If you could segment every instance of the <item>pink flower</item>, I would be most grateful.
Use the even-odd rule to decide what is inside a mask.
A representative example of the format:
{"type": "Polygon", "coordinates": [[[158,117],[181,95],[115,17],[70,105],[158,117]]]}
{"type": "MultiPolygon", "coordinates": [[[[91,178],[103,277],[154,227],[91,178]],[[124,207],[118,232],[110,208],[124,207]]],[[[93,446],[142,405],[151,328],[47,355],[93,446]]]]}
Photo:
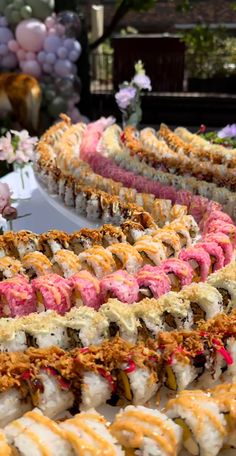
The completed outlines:
{"type": "Polygon", "coordinates": [[[39,138],[35,137],[30,137],[28,131],[26,130],[22,130],[21,132],[13,130],[11,130],[11,133],[15,136],[14,140],[16,144],[15,151],[15,161],[20,164],[27,163],[34,158],[33,157],[34,148],[39,138]]]}
{"type": "Polygon", "coordinates": [[[8,185],[5,183],[0,182],[0,214],[2,214],[5,207],[10,206],[11,197],[11,193],[8,185]]]}
{"type": "Polygon", "coordinates": [[[2,136],[0,139],[0,160],[2,161],[6,160],[9,164],[14,162],[15,158],[14,148],[12,144],[12,138],[10,132],[7,132],[6,136],[2,136]]]}

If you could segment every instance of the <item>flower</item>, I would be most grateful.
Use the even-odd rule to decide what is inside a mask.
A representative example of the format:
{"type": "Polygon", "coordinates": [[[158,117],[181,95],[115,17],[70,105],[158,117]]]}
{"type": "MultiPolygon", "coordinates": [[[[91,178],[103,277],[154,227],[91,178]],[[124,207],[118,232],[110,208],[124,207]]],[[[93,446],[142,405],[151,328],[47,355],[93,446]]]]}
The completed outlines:
{"type": "Polygon", "coordinates": [[[231,124],[233,125],[228,125],[218,132],[218,137],[221,138],[229,138],[236,137],[236,124],[231,124]]]}
{"type": "Polygon", "coordinates": [[[36,142],[37,144],[38,138],[36,137],[30,137],[28,131],[26,130],[22,130],[21,132],[13,130],[11,130],[11,132],[14,136],[12,140],[15,151],[15,161],[20,164],[27,163],[33,158],[33,153],[36,142]]]}
{"type": "Polygon", "coordinates": [[[2,214],[5,207],[10,206],[11,198],[11,193],[8,185],[5,183],[0,182],[0,214],[2,214]]]}
{"type": "Polygon", "coordinates": [[[151,85],[151,81],[149,77],[144,74],[140,73],[138,74],[136,74],[133,79],[133,83],[141,90],[146,90],[151,91],[152,89],[151,85]]]}
{"type": "Polygon", "coordinates": [[[121,110],[125,110],[129,107],[131,103],[134,99],[136,95],[137,92],[135,88],[131,86],[129,86],[127,87],[121,88],[117,94],[115,96],[116,101],[118,105],[121,110]]]}
{"type": "Polygon", "coordinates": [[[14,207],[9,205],[7,206],[3,209],[2,216],[8,221],[13,220],[17,218],[17,209],[14,207]]]}
{"type": "Polygon", "coordinates": [[[6,136],[2,136],[0,139],[0,159],[1,161],[5,160],[9,163],[10,163],[14,162],[15,158],[14,148],[12,144],[12,138],[10,132],[7,132],[6,136]]]}

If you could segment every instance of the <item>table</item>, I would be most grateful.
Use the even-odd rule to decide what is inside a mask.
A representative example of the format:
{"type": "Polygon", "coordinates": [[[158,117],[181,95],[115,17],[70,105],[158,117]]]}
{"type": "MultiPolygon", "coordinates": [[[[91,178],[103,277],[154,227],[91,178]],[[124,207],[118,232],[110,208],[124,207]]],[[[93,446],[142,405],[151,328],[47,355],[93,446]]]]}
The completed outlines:
{"type": "MultiPolygon", "coordinates": [[[[78,218],[75,214],[75,220],[73,223],[73,216],[69,219],[52,206],[52,201],[49,202],[43,195],[39,188],[32,169],[31,165],[27,165],[24,170],[24,173],[28,173],[26,185],[27,190],[26,192],[30,198],[28,199],[18,199],[14,206],[17,207],[18,215],[21,216],[27,213],[32,215],[13,221],[13,227],[14,231],[25,229],[30,230],[36,233],[40,233],[52,229],[65,230],[63,231],[71,232],[86,226],[87,227],[91,226],[91,223],[84,218],[78,218]]],[[[19,172],[15,171],[1,178],[1,181],[8,184],[13,193],[12,197],[16,199],[20,196],[22,187],[19,172]]]]}

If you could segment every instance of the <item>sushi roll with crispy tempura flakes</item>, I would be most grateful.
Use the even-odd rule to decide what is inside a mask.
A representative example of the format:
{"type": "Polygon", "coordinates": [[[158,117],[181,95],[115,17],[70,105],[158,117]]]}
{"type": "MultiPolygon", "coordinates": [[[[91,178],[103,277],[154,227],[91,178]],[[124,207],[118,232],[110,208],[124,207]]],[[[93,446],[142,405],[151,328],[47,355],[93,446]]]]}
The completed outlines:
{"type": "Polygon", "coordinates": [[[218,314],[222,312],[223,308],[222,303],[222,297],[216,288],[206,283],[200,283],[198,284],[192,284],[185,287],[182,290],[179,294],[179,296],[188,299],[190,302],[190,306],[192,310],[194,323],[195,324],[200,320],[208,320],[218,314]]]}
{"type": "Polygon", "coordinates": [[[24,269],[20,261],[7,256],[0,258],[0,280],[8,279],[18,275],[19,274],[23,275],[24,273],[24,269]]]}
{"type": "Polygon", "coordinates": [[[232,262],[224,268],[212,274],[208,278],[207,283],[216,288],[222,296],[223,300],[223,307],[225,312],[228,313],[236,307],[236,263],[232,262]]]}
{"type": "Polygon", "coordinates": [[[127,455],[152,456],[176,456],[179,451],[181,442],[182,432],[181,428],[163,414],[156,410],[140,406],[135,407],[131,405],[128,406],[117,414],[113,423],[110,427],[110,430],[112,434],[124,448],[127,455]]]}
{"type": "Polygon", "coordinates": [[[183,444],[185,448],[191,455],[198,456],[217,456],[223,445],[224,439],[227,433],[227,424],[223,414],[216,402],[206,393],[199,390],[193,391],[186,390],[178,394],[175,398],[170,400],[166,406],[166,412],[168,417],[175,421],[183,430],[183,444]]]}
{"type": "Polygon", "coordinates": [[[85,306],[78,308],[72,308],[63,318],[63,323],[65,328],[66,328],[70,346],[71,348],[76,347],[87,347],[91,345],[98,345],[104,341],[107,336],[108,332],[108,327],[109,325],[107,319],[99,312],[97,312],[93,309],[85,306]]]}
{"type": "Polygon", "coordinates": [[[26,335],[22,327],[21,329],[19,322],[22,320],[20,319],[9,319],[3,318],[5,319],[0,319],[0,352],[9,352],[24,351],[27,347],[27,340],[26,335]]]}
{"type": "Polygon", "coordinates": [[[135,343],[137,339],[137,322],[133,311],[131,307],[124,303],[122,303],[115,299],[110,299],[107,303],[102,305],[100,309],[100,313],[106,318],[109,324],[109,337],[114,337],[118,335],[123,338],[123,339],[132,343],[135,343]]]}

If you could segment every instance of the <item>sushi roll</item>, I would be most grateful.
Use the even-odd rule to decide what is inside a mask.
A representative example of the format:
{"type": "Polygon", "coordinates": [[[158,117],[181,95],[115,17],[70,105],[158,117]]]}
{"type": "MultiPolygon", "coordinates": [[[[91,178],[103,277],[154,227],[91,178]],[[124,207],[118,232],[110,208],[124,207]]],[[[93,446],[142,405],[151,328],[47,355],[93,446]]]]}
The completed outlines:
{"type": "Polygon", "coordinates": [[[162,309],[158,306],[158,302],[154,299],[149,299],[147,298],[134,305],[132,309],[136,318],[138,322],[138,340],[144,342],[151,338],[155,338],[159,332],[163,330],[162,313],[162,309]]]}
{"type": "Polygon", "coordinates": [[[60,424],[61,429],[64,431],[73,449],[73,455],[78,455],[86,454],[86,456],[104,456],[105,454],[115,456],[122,456],[125,454],[122,450],[116,439],[109,431],[108,424],[104,418],[93,409],[89,409],[88,411],[78,414],[71,418],[66,420],[60,424]]]}
{"type": "Polygon", "coordinates": [[[0,425],[3,429],[7,424],[16,419],[20,417],[26,412],[32,408],[32,404],[29,396],[25,390],[21,388],[21,390],[16,387],[12,387],[6,388],[5,386],[4,391],[0,391],[0,425]]]}
{"type": "Polygon", "coordinates": [[[25,333],[23,329],[18,323],[22,319],[13,319],[7,318],[9,319],[0,319],[0,352],[6,353],[10,352],[23,351],[27,348],[27,341],[25,333]]]}
{"type": "Polygon", "coordinates": [[[220,269],[224,266],[225,259],[223,251],[221,247],[215,242],[214,241],[210,242],[210,241],[206,242],[202,241],[203,242],[196,243],[194,247],[196,248],[200,248],[204,250],[210,255],[211,263],[210,273],[212,273],[220,269]]]}
{"type": "Polygon", "coordinates": [[[180,297],[179,293],[174,292],[170,292],[158,299],[158,305],[162,312],[162,323],[165,331],[171,331],[174,329],[180,329],[178,330],[184,329],[188,330],[191,329],[193,322],[193,315],[190,304],[190,301],[184,297],[180,297]]]}
{"type": "Polygon", "coordinates": [[[78,256],[72,252],[71,251],[62,249],[56,252],[53,257],[52,260],[53,269],[55,273],[60,275],[65,278],[69,278],[73,275],[80,271],[81,267],[81,265],[78,256]]]}
{"type": "Polygon", "coordinates": [[[115,272],[102,278],[100,282],[101,300],[104,304],[106,302],[111,298],[115,298],[124,303],[131,304],[138,301],[139,290],[139,286],[136,278],[126,272],[127,271],[119,270],[115,272]]]}
{"type": "Polygon", "coordinates": [[[67,280],[60,276],[56,274],[49,274],[46,276],[44,276],[33,279],[31,283],[33,290],[36,295],[37,301],[37,311],[53,310],[60,314],[64,315],[71,307],[71,296],[72,290],[70,285],[67,280]]]}
{"type": "Polygon", "coordinates": [[[178,258],[171,258],[163,262],[159,269],[165,273],[168,277],[171,283],[171,290],[174,291],[180,291],[183,286],[188,285],[192,282],[193,276],[193,270],[189,263],[181,260],[178,258]]]}
{"type": "Polygon", "coordinates": [[[102,235],[99,230],[95,230],[84,228],[77,232],[72,233],[69,238],[69,245],[72,251],[77,255],[85,250],[90,248],[94,246],[95,245],[101,245],[102,243],[102,235]]]}
{"type": "Polygon", "coordinates": [[[211,269],[211,261],[209,253],[207,253],[207,251],[202,248],[196,248],[195,246],[191,248],[184,249],[180,252],[179,257],[181,260],[189,263],[193,270],[193,276],[192,280],[195,282],[204,281],[202,282],[206,281],[211,269]]]}
{"type": "Polygon", "coordinates": [[[32,454],[36,456],[52,455],[65,456],[72,456],[76,453],[74,453],[70,444],[70,440],[67,435],[56,422],[45,416],[42,413],[39,409],[35,409],[28,412],[5,427],[4,432],[11,446],[12,450],[10,454],[14,455],[13,451],[20,456],[31,456],[32,454]]]}
{"type": "Polygon", "coordinates": [[[65,350],[70,348],[70,340],[62,318],[58,316],[54,311],[48,311],[44,313],[30,315],[17,320],[15,324],[18,330],[17,334],[19,337],[19,330],[24,333],[26,339],[26,343],[28,347],[40,348],[42,349],[54,346],[57,346],[65,350]]]}
{"type": "Polygon", "coordinates": [[[118,243],[110,246],[105,249],[111,253],[116,264],[116,269],[124,269],[130,274],[134,274],[143,266],[143,261],[142,257],[139,253],[136,248],[136,244],[133,246],[127,243],[122,244],[118,243]]]}
{"type": "Polygon", "coordinates": [[[110,430],[112,434],[124,448],[127,455],[130,454],[138,454],[141,456],[151,456],[155,455],[170,456],[174,456],[178,454],[180,449],[182,437],[182,432],[181,428],[165,415],[157,410],[151,409],[140,405],[135,407],[136,406],[129,405],[117,414],[114,421],[110,427],[110,430]]]}
{"type": "Polygon", "coordinates": [[[125,243],[126,241],[126,237],[121,228],[111,225],[103,225],[99,230],[100,235],[101,233],[102,239],[102,244],[105,248],[113,244],[121,243],[125,243]]]}
{"type": "Polygon", "coordinates": [[[29,279],[32,279],[39,276],[43,276],[49,274],[53,272],[52,264],[50,260],[43,253],[36,251],[25,255],[22,259],[22,264],[24,268],[26,274],[28,275],[29,279]]]}
{"type": "Polygon", "coordinates": [[[159,266],[166,258],[166,251],[164,246],[161,241],[155,240],[150,236],[143,236],[137,240],[134,245],[135,249],[138,251],[142,258],[145,264],[149,264],[153,266],[159,266]]]}
{"type": "Polygon", "coordinates": [[[147,297],[152,298],[150,297],[158,298],[171,290],[171,283],[168,275],[164,272],[158,267],[151,266],[146,264],[142,269],[139,270],[136,276],[139,288],[139,298],[147,297]]]}
{"type": "Polygon", "coordinates": [[[101,246],[95,246],[85,251],[80,253],[78,257],[81,263],[82,268],[87,270],[94,275],[99,279],[100,279],[104,276],[113,272],[117,269],[116,264],[114,260],[111,252],[107,249],[105,249],[101,246]]]}
{"type": "Polygon", "coordinates": [[[1,430],[0,432],[0,455],[3,456],[13,456],[12,449],[8,443],[5,435],[1,430]]]}
{"type": "Polygon", "coordinates": [[[91,307],[98,310],[102,302],[100,294],[100,284],[99,280],[88,271],[86,270],[82,270],[76,274],[72,275],[69,282],[72,288],[72,305],[75,305],[76,307],[85,306],[91,307]]]}
{"type": "Polygon", "coordinates": [[[118,335],[123,339],[131,343],[135,343],[137,339],[137,322],[131,307],[126,304],[114,299],[110,299],[107,303],[102,305],[100,309],[100,313],[107,319],[109,326],[108,334],[110,338],[112,338],[118,335]]]}
{"type": "Polygon", "coordinates": [[[208,234],[215,233],[221,233],[225,234],[229,237],[231,242],[234,248],[236,245],[236,227],[235,225],[231,223],[225,222],[222,220],[213,220],[209,223],[207,231],[208,234]]]}
{"type": "Polygon", "coordinates": [[[21,275],[16,276],[16,277],[9,279],[0,282],[0,312],[2,317],[17,317],[30,314],[28,313],[36,312],[36,300],[33,288],[26,278],[21,275]]]}
{"type": "Polygon", "coordinates": [[[208,234],[203,238],[203,242],[214,242],[220,246],[223,251],[224,257],[224,266],[225,266],[231,262],[233,258],[234,254],[234,250],[229,238],[226,234],[220,233],[210,233],[212,234],[208,234]]]}
{"type": "Polygon", "coordinates": [[[6,234],[4,235],[0,235],[0,258],[10,255],[10,253],[11,253],[9,248],[8,245],[6,238],[6,234]]]}
{"type": "Polygon", "coordinates": [[[158,224],[158,226],[163,227],[165,224],[169,219],[170,213],[172,208],[172,204],[171,200],[167,200],[158,199],[156,198],[151,206],[151,211],[150,211],[153,218],[158,224]]]}
{"type": "Polygon", "coordinates": [[[218,210],[214,210],[209,213],[206,213],[206,214],[201,221],[200,225],[200,229],[202,229],[203,233],[203,234],[207,234],[209,225],[210,225],[213,220],[221,220],[227,223],[234,224],[234,223],[230,216],[222,211],[218,210]]]}
{"type": "Polygon", "coordinates": [[[177,218],[181,218],[187,215],[188,211],[187,207],[183,205],[178,204],[174,204],[171,209],[170,214],[170,221],[173,221],[177,219],[177,218]]]}
{"type": "Polygon", "coordinates": [[[14,277],[18,275],[23,275],[25,271],[20,261],[19,261],[8,256],[4,256],[6,257],[0,257],[0,281],[6,279],[8,279],[14,277]]]}
{"type": "Polygon", "coordinates": [[[221,295],[223,300],[223,307],[225,312],[228,313],[236,307],[236,263],[232,263],[227,266],[219,271],[216,272],[208,277],[207,283],[217,289],[221,295]]]}
{"type": "Polygon", "coordinates": [[[66,233],[62,231],[54,230],[50,230],[45,233],[41,234],[39,237],[39,250],[43,253],[50,259],[52,258],[55,253],[59,250],[64,249],[68,249],[69,247],[69,235],[66,233]]]}
{"type": "Polygon", "coordinates": [[[123,223],[122,222],[121,228],[123,232],[126,237],[128,243],[132,245],[134,244],[136,240],[144,235],[145,235],[145,228],[139,223],[129,220],[128,220],[123,223]]]}
{"type": "Polygon", "coordinates": [[[174,230],[166,229],[161,229],[154,231],[153,235],[152,233],[153,240],[161,241],[165,247],[166,249],[166,254],[167,258],[172,257],[177,257],[181,249],[181,244],[180,239],[178,235],[174,230]]]}
{"type": "Polygon", "coordinates": [[[216,288],[206,283],[200,283],[198,284],[192,284],[183,288],[179,295],[179,296],[189,300],[190,304],[193,314],[194,324],[198,323],[201,320],[208,320],[218,314],[222,312],[223,308],[222,301],[222,297],[216,288]]]}
{"type": "Polygon", "coordinates": [[[226,435],[226,422],[223,414],[221,413],[217,404],[208,394],[201,391],[186,391],[188,390],[178,393],[176,398],[170,400],[167,404],[165,409],[167,416],[173,420],[177,424],[183,428],[183,446],[191,455],[198,456],[217,456],[223,445],[224,439],[226,435]]]}
{"type": "Polygon", "coordinates": [[[14,257],[22,259],[25,255],[31,252],[38,250],[38,235],[30,231],[22,230],[15,233],[11,236],[11,233],[7,233],[5,237],[8,237],[10,250],[13,254],[14,257]]]}
{"type": "Polygon", "coordinates": [[[33,406],[39,408],[42,412],[44,414],[50,418],[55,418],[72,407],[75,399],[74,394],[69,390],[70,384],[52,367],[48,366],[39,370],[37,374],[32,374],[31,371],[27,371],[23,374],[22,379],[29,392],[33,406]]]}
{"type": "Polygon", "coordinates": [[[227,424],[227,435],[225,438],[225,442],[224,446],[227,448],[232,448],[236,449],[236,416],[235,412],[236,402],[236,383],[228,384],[221,384],[208,391],[211,396],[217,404],[221,413],[223,413],[227,424]]]}
{"type": "MultiPolygon", "coordinates": [[[[183,227],[188,230],[191,241],[191,242],[196,241],[199,235],[199,229],[198,225],[194,219],[193,216],[189,215],[185,215],[185,216],[179,218],[175,220],[166,226],[173,229],[179,234],[181,235],[181,233],[185,238],[185,233],[186,233],[183,229],[182,233],[179,230],[179,223],[183,227]],[[178,229],[175,229],[175,225],[175,223],[178,229]]],[[[187,237],[186,240],[187,242],[187,237]]]]}
{"type": "Polygon", "coordinates": [[[71,309],[66,315],[63,319],[63,324],[66,329],[69,342],[70,348],[79,347],[87,347],[91,345],[99,345],[107,338],[108,334],[109,325],[108,321],[105,316],[89,307],[80,307],[79,309],[75,308],[71,309]]]}

